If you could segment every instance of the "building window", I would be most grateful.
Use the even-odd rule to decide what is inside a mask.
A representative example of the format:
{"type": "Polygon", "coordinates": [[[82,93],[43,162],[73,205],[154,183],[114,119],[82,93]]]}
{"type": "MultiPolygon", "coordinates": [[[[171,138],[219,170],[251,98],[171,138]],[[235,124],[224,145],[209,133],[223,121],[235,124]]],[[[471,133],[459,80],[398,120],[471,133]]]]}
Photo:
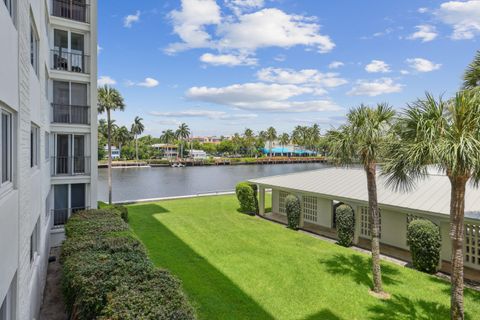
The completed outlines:
{"type": "Polygon", "coordinates": [[[36,223],[30,237],[30,262],[32,263],[38,253],[39,243],[39,222],[40,218],[39,218],[36,223]]]}
{"type": "Polygon", "coordinates": [[[39,151],[39,129],[36,125],[32,124],[31,128],[30,141],[30,165],[32,168],[38,166],[39,159],[38,155],[39,151]]]}
{"type": "Polygon", "coordinates": [[[1,154],[0,161],[1,181],[0,186],[7,183],[12,182],[12,144],[12,132],[13,134],[12,125],[12,114],[4,110],[0,109],[1,118],[0,125],[0,138],[1,154]]]}
{"type": "Polygon", "coordinates": [[[464,254],[464,258],[465,264],[476,267],[480,266],[480,225],[472,224],[465,224],[464,254]]]}
{"type": "MultiPolygon", "coordinates": [[[[361,219],[360,224],[360,234],[365,237],[371,237],[371,234],[370,229],[371,231],[370,217],[368,207],[361,207],[360,210],[360,215],[361,219]]],[[[381,224],[382,226],[381,219],[381,211],[379,208],[379,238],[381,238],[381,224]]]]}
{"type": "Polygon", "coordinates": [[[50,152],[50,133],[45,131],[45,158],[47,162],[49,160],[50,152]]]}
{"type": "Polygon", "coordinates": [[[284,191],[279,191],[279,213],[286,214],[286,205],[285,201],[287,196],[288,196],[288,193],[284,191]]]}
{"type": "Polygon", "coordinates": [[[16,4],[16,0],[3,0],[4,3],[15,25],[15,16],[16,4]]]}
{"type": "Polygon", "coordinates": [[[38,34],[34,26],[33,20],[31,17],[30,34],[30,56],[31,64],[34,69],[36,74],[38,74],[39,58],[39,39],[38,34]]]}
{"type": "Polygon", "coordinates": [[[313,222],[317,222],[317,198],[313,196],[303,196],[303,217],[305,221],[313,222]]]}

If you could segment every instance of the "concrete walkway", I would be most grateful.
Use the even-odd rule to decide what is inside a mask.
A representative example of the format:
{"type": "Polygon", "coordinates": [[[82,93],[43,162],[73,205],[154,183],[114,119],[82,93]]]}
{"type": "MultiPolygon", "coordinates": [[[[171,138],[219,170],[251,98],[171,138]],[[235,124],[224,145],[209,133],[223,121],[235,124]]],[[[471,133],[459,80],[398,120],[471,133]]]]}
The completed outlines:
{"type": "Polygon", "coordinates": [[[61,289],[61,267],[59,262],[60,248],[61,247],[51,248],[50,256],[55,256],[56,260],[48,264],[46,284],[43,299],[43,303],[40,312],[39,320],[65,320],[69,319],[65,310],[65,306],[61,289]]]}

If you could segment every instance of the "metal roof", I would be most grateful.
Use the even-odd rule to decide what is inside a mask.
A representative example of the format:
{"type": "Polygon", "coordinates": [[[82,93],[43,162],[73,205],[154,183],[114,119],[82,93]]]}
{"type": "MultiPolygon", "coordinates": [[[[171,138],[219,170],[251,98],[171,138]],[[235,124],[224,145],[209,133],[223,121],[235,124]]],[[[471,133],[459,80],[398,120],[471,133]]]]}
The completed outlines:
{"type": "MultiPolygon", "coordinates": [[[[344,201],[348,199],[359,201],[368,202],[367,185],[366,175],[364,169],[327,167],[322,169],[248,180],[249,182],[270,187],[275,187],[314,193],[344,201]]],[[[430,174],[424,180],[418,181],[413,189],[409,192],[401,191],[395,191],[385,183],[386,179],[378,173],[377,178],[377,187],[378,201],[380,205],[391,206],[410,210],[414,210],[438,214],[449,215],[450,209],[450,193],[451,189],[450,182],[447,176],[439,174],[430,174]]],[[[465,216],[474,219],[480,219],[480,190],[467,183],[465,202],[465,216]]]]}

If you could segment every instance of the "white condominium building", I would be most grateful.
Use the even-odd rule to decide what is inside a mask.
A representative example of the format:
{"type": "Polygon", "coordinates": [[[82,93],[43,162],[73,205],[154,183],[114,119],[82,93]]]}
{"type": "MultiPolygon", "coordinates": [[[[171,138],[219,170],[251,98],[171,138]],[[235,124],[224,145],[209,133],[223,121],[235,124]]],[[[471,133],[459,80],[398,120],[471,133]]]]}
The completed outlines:
{"type": "Polygon", "coordinates": [[[97,0],[0,0],[0,190],[0,319],[34,319],[38,318],[45,280],[50,247],[59,245],[63,237],[63,225],[74,210],[96,206],[97,196],[97,110],[96,106],[97,52],[97,0]]]}

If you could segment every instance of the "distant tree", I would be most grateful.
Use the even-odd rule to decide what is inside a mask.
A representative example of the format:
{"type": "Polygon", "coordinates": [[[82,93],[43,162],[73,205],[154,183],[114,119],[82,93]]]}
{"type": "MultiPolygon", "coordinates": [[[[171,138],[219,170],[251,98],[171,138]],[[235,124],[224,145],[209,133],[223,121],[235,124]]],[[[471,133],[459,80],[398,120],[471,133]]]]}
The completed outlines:
{"type": "Polygon", "coordinates": [[[383,293],[380,262],[380,215],[378,206],[376,176],[377,174],[377,164],[383,157],[390,138],[391,125],[395,113],[391,107],[386,104],[379,104],[374,108],[362,105],[350,111],[347,116],[347,124],[341,127],[337,130],[333,130],[328,133],[330,148],[330,152],[334,160],[341,165],[349,165],[358,161],[362,164],[366,174],[367,180],[368,199],[369,207],[369,218],[371,238],[372,264],[373,282],[374,282],[373,291],[376,293],[383,293]]]}
{"type": "Polygon", "coordinates": [[[282,157],[283,155],[285,146],[289,144],[290,142],[290,136],[286,133],[284,133],[279,136],[279,141],[282,146],[282,157]]]}
{"type": "Polygon", "coordinates": [[[175,133],[176,137],[180,142],[180,158],[183,158],[184,141],[189,138],[191,132],[187,124],[183,123],[178,127],[178,128],[175,133]]]}
{"type": "Polygon", "coordinates": [[[112,173],[111,168],[112,164],[111,145],[111,112],[116,110],[123,111],[125,108],[124,100],[119,91],[106,85],[103,87],[98,88],[98,114],[106,113],[107,117],[107,135],[108,157],[108,181],[109,193],[108,198],[109,204],[112,204],[112,173]]]}
{"type": "Polygon", "coordinates": [[[424,179],[428,173],[428,167],[433,165],[448,176],[451,186],[450,211],[451,263],[451,319],[464,319],[463,273],[464,251],[464,217],[466,185],[470,181],[477,185],[480,181],[480,92],[476,90],[459,91],[454,98],[449,101],[438,100],[428,93],[424,99],[420,99],[408,107],[399,120],[398,140],[390,146],[384,169],[390,183],[396,187],[411,189],[416,180],[424,179]]]}
{"type": "Polygon", "coordinates": [[[114,130],[113,136],[113,140],[118,146],[121,157],[122,155],[122,146],[130,142],[131,138],[131,134],[125,125],[114,130]]]}
{"type": "Polygon", "coordinates": [[[169,146],[174,143],[174,142],[176,138],[175,133],[173,130],[169,129],[168,130],[162,131],[162,135],[160,136],[160,140],[166,145],[167,157],[168,159],[168,155],[170,150],[169,146]]]}
{"type": "Polygon", "coordinates": [[[269,156],[272,157],[272,146],[273,142],[277,139],[277,133],[275,128],[273,127],[269,127],[266,132],[266,136],[267,140],[269,143],[269,156]]]}
{"type": "Polygon", "coordinates": [[[248,154],[251,156],[252,156],[252,151],[254,147],[255,142],[255,138],[254,133],[252,130],[247,128],[248,129],[245,129],[243,137],[244,137],[244,140],[248,154]]]}
{"type": "Polygon", "coordinates": [[[144,130],[144,126],[142,122],[144,120],[136,115],[134,122],[131,127],[131,132],[133,135],[135,140],[136,158],[137,162],[139,160],[138,155],[138,135],[142,134],[144,130]]]}

